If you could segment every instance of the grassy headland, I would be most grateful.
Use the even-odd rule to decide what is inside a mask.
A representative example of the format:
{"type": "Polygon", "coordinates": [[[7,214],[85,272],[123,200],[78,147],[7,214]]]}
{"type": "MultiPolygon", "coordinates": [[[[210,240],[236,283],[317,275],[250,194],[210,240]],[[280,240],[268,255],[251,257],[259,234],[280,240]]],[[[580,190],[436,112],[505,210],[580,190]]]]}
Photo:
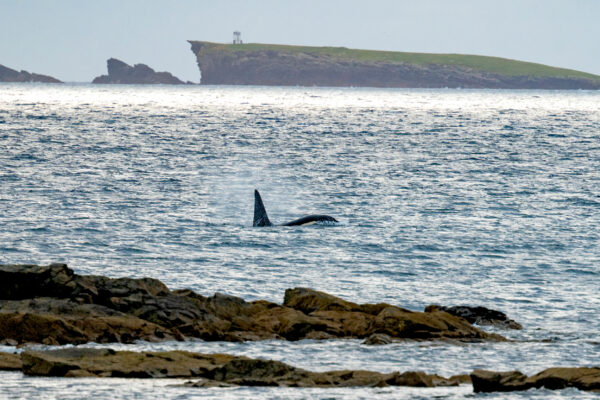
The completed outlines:
{"type": "Polygon", "coordinates": [[[456,54],[441,54],[351,49],[343,47],[323,47],[265,44],[260,43],[232,44],[211,43],[205,42],[210,45],[210,50],[220,51],[243,52],[272,51],[294,53],[306,53],[326,56],[343,60],[353,60],[361,62],[373,62],[400,63],[422,65],[455,65],[479,71],[509,76],[553,77],[564,78],[577,78],[588,79],[600,82],[600,76],[575,70],[560,68],[534,63],[496,57],[456,54]]]}

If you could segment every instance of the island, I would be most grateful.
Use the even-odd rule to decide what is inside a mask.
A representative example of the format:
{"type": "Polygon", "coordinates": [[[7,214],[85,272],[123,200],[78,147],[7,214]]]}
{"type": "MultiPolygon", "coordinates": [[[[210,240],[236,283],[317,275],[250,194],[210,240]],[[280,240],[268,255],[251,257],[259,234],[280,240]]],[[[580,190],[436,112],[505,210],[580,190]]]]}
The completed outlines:
{"type": "MultiPolygon", "coordinates": [[[[182,81],[168,72],[157,72],[145,64],[136,64],[132,66],[120,60],[111,57],[107,62],[108,75],[102,75],[95,78],[92,82],[94,84],[165,84],[176,85],[185,84],[187,83],[182,81]]],[[[186,82],[191,85],[193,82],[186,82]]]]}
{"type": "Polygon", "coordinates": [[[34,73],[30,73],[27,71],[23,70],[19,72],[19,71],[9,68],[3,65],[0,65],[0,82],[31,82],[54,83],[62,83],[61,81],[53,77],[45,75],[34,73]]]}
{"type": "Polygon", "coordinates": [[[233,85],[304,86],[417,88],[479,88],[502,89],[600,89],[600,76],[578,71],[495,57],[472,55],[415,53],[350,49],[342,47],[315,47],[250,43],[224,44],[202,41],[189,41],[201,73],[201,85],[233,85]]]}

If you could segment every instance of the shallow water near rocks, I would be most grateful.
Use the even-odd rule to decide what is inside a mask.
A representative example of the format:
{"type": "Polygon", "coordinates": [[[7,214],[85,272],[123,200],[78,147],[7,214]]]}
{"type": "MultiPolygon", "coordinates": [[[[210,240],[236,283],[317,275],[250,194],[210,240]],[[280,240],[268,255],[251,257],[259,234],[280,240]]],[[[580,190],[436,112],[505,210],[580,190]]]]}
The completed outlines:
{"type": "MultiPolygon", "coordinates": [[[[77,273],[158,278],[172,288],[190,288],[206,296],[218,291],[250,299],[283,300],[284,289],[303,285],[361,303],[387,302],[420,311],[429,304],[476,305],[502,310],[525,327],[522,331],[497,331],[518,342],[469,344],[407,342],[371,347],[354,340],[239,343],[174,342],[110,346],[121,349],[216,351],[280,360],[311,370],[354,368],[388,371],[420,370],[447,375],[470,372],[474,368],[517,369],[530,374],[551,366],[591,366],[600,364],[599,310],[600,254],[598,226],[600,222],[600,93],[581,91],[526,91],[124,86],[1,84],[0,99],[0,263],[68,263],[77,273]],[[272,222],[280,223],[308,214],[329,214],[342,222],[335,226],[252,228],[253,189],[259,189],[272,222]]],[[[13,372],[0,374],[0,392],[11,398],[372,398],[584,398],[590,395],[577,391],[531,391],[500,396],[472,394],[471,387],[428,389],[403,388],[322,390],[257,388],[198,389],[177,387],[162,380],[28,378],[13,372]]]]}

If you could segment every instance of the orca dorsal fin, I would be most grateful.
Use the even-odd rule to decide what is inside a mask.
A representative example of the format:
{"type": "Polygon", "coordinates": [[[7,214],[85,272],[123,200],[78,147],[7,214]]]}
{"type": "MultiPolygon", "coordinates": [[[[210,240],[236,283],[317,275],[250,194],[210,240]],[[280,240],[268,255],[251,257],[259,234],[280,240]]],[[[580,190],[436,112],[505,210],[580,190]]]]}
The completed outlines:
{"type": "Polygon", "coordinates": [[[254,208],[254,213],[253,226],[256,227],[269,226],[273,226],[269,219],[263,203],[259,192],[255,189],[254,195],[255,199],[254,208]]]}

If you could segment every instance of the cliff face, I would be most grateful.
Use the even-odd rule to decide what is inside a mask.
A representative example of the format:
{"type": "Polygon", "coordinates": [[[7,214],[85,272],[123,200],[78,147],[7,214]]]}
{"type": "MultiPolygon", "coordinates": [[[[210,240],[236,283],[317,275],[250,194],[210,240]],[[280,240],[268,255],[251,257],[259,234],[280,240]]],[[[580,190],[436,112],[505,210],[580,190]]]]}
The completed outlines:
{"type": "Polygon", "coordinates": [[[94,79],[91,83],[98,84],[186,84],[168,72],[157,72],[145,64],[135,64],[133,67],[117,59],[112,58],[107,60],[107,65],[108,75],[102,75],[94,79]]]}
{"type": "MultiPolygon", "coordinates": [[[[196,56],[201,73],[201,84],[321,86],[390,87],[407,88],[496,88],[519,89],[600,89],[600,80],[576,77],[544,75],[506,75],[474,68],[456,63],[418,63],[391,61],[383,59],[366,59],[336,56],[318,48],[301,48],[290,50],[291,46],[274,46],[271,50],[268,45],[260,46],[250,46],[245,51],[243,45],[224,45],[206,42],[190,41],[192,50],[196,56]]],[[[511,60],[505,62],[519,63],[511,60]]],[[[458,59],[462,56],[453,55],[458,59]]]]}
{"type": "Polygon", "coordinates": [[[32,82],[55,83],[62,83],[61,81],[50,76],[33,73],[28,72],[23,70],[19,72],[19,71],[11,69],[0,64],[0,82],[32,82]]]}

